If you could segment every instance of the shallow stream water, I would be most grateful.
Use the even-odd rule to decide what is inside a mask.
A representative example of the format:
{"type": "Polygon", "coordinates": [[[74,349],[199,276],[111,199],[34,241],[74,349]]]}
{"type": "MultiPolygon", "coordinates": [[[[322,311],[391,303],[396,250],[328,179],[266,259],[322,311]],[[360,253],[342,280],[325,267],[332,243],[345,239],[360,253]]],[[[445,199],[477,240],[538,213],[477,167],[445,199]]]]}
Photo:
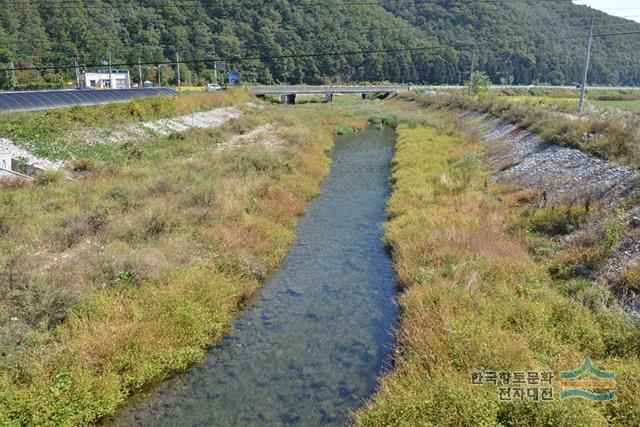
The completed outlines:
{"type": "Polygon", "coordinates": [[[332,155],[333,166],[322,186],[322,194],[310,204],[307,212],[299,221],[296,238],[282,267],[266,284],[254,302],[244,310],[227,337],[218,345],[210,349],[203,364],[173,378],[132,400],[115,419],[115,425],[170,426],[252,426],[297,425],[302,426],[343,425],[374,391],[379,377],[388,366],[394,343],[392,335],[398,313],[393,301],[396,285],[391,263],[382,240],[382,224],[385,220],[385,208],[390,189],[388,180],[395,136],[392,130],[367,129],[350,136],[338,138],[332,155]]]}

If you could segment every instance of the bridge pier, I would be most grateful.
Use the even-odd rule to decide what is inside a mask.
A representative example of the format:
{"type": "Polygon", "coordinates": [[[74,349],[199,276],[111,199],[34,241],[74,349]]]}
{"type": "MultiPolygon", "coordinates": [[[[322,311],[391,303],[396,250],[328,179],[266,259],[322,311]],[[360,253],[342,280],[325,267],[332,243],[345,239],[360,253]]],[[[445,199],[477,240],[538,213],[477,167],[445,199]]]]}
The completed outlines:
{"type": "Polygon", "coordinates": [[[325,95],[325,102],[330,103],[328,102],[332,102],[333,98],[333,94],[332,93],[328,93],[326,94],[325,95]]]}
{"type": "Polygon", "coordinates": [[[285,104],[295,104],[296,94],[282,94],[280,98],[282,103],[285,104]]]}

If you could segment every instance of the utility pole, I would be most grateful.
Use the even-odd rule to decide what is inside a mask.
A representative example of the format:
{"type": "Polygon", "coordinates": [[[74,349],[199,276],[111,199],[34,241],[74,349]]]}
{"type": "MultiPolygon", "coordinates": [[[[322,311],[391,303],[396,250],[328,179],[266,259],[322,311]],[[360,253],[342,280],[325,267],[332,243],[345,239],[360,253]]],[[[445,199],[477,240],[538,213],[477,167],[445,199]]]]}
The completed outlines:
{"type": "Polygon", "coordinates": [[[592,15],[590,31],[588,42],[587,53],[584,70],[581,89],[581,93],[579,105],[579,111],[580,115],[583,112],[584,102],[586,91],[586,86],[590,57],[593,35],[595,17],[596,16],[592,15]]]}
{"type": "Polygon", "coordinates": [[[162,66],[158,65],[157,68],[157,69],[158,87],[162,87],[161,76],[160,67],[162,66]]]}
{"type": "Polygon", "coordinates": [[[15,81],[15,68],[13,60],[11,62],[11,80],[10,85],[12,90],[14,89],[15,81]]]}
{"type": "Polygon", "coordinates": [[[78,58],[74,59],[74,66],[76,79],[77,89],[80,89],[80,81],[78,63],[77,59],[78,58]]]}
{"type": "Polygon", "coordinates": [[[179,54],[176,50],[176,63],[177,81],[177,86],[179,89],[180,85],[180,67],[179,54]]]}
{"type": "Polygon", "coordinates": [[[107,49],[108,61],[109,79],[109,89],[113,89],[112,84],[112,75],[111,56],[111,50],[109,49],[107,49]]]}
{"type": "Polygon", "coordinates": [[[189,86],[192,87],[192,72],[193,71],[189,70],[189,74],[188,81],[189,86]]]}
{"type": "MultiPolygon", "coordinates": [[[[470,72],[470,81],[471,81],[473,74],[475,66],[476,55],[475,50],[472,55],[472,60],[470,72]]],[[[472,86],[470,83],[469,88],[469,95],[473,94],[472,93],[472,86]]]]}
{"type": "Polygon", "coordinates": [[[139,87],[144,87],[143,80],[141,62],[140,58],[138,61],[138,69],[139,83],[139,87]]]}

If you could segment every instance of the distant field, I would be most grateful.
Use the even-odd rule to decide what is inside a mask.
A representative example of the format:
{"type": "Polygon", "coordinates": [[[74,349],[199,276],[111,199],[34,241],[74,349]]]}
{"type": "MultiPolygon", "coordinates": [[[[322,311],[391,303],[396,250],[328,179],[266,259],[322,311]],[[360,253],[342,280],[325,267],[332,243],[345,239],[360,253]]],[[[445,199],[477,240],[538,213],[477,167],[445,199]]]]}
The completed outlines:
{"type": "MultiPolygon", "coordinates": [[[[564,109],[571,110],[577,110],[579,101],[577,98],[559,98],[544,96],[510,96],[509,98],[520,101],[531,103],[546,105],[561,105],[564,109]]],[[[586,103],[592,105],[600,110],[613,109],[617,109],[636,113],[640,113],[640,100],[590,100],[587,98],[586,103]]]]}
{"type": "Polygon", "coordinates": [[[636,100],[630,101],[587,101],[592,104],[597,108],[602,110],[603,109],[613,108],[623,110],[640,113],[640,101],[636,100]]]}

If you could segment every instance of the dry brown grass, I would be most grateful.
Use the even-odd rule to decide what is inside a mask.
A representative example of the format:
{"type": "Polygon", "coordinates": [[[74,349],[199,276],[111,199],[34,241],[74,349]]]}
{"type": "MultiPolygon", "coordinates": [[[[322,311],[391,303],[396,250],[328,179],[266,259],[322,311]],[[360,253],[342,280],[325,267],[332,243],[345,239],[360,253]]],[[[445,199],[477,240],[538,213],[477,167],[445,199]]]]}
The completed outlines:
{"type": "Polygon", "coordinates": [[[516,194],[499,197],[485,186],[486,176],[481,168],[471,167],[469,161],[460,161],[474,146],[463,142],[461,136],[431,127],[400,127],[393,172],[394,190],[388,209],[391,215],[385,234],[391,247],[398,278],[405,290],[399,299],[402,315],[398,341],[400,348],[394,371],[384,378],[380,389],[367,407],[357,415],[357,424],[367,426],[408,425],[470,426],[485,425],[636,425],[640,420],[638,393],[640,369],[640,329],[617,313],[598,307],[589,308],[560,294],[545,265],[533,261],[521,233],[513,233],[510,226],[513,204],[520,200],[536,199],[534,194],[516,194]],[[471,372],[479,370],[512,371],[541,370],[557,372],[578,367],[585,356],[591,357],[596,364],[616,373],[616,400],[606,404],[574,399],[549,403],[508,403],[499,401],[497,388],[491,385],[472,386],[469,379],[471,372]],[[467,185],[461,186],[460,165],[469,168],[467,185]]]}
{"type": "Polygon", "coordinates": [[[219,340],[230,325],[239,306],[251,296],[284,259],[298,218],[311,198],[318,194],[319,184],[330,166],[326,151],[331,146],[333,129],[313,120],[302,123],[294,114],[264,112],[262,117],[248,117],[216,131],[195,131],[178,141],[167,138],[150,147],[140,145],[131,148],[154,150],[151,159],[144,156],[127,166],[91,167],[92,172],[76,183],[68,181],[6,189],[0,193],[0,219],[4,241],[0,245],[0,333],[0,351],[5,356],[0,366],[0,423],[83,425],[112,412],[129,393],[186,367],[202,357],[203,349],[219,340]],[[259,147],[222,152],[215,148],[219,141],[229,139],[234,132],[262,124],[267,119],[287,138],[288,145],[277,152],[259,147]]]}

